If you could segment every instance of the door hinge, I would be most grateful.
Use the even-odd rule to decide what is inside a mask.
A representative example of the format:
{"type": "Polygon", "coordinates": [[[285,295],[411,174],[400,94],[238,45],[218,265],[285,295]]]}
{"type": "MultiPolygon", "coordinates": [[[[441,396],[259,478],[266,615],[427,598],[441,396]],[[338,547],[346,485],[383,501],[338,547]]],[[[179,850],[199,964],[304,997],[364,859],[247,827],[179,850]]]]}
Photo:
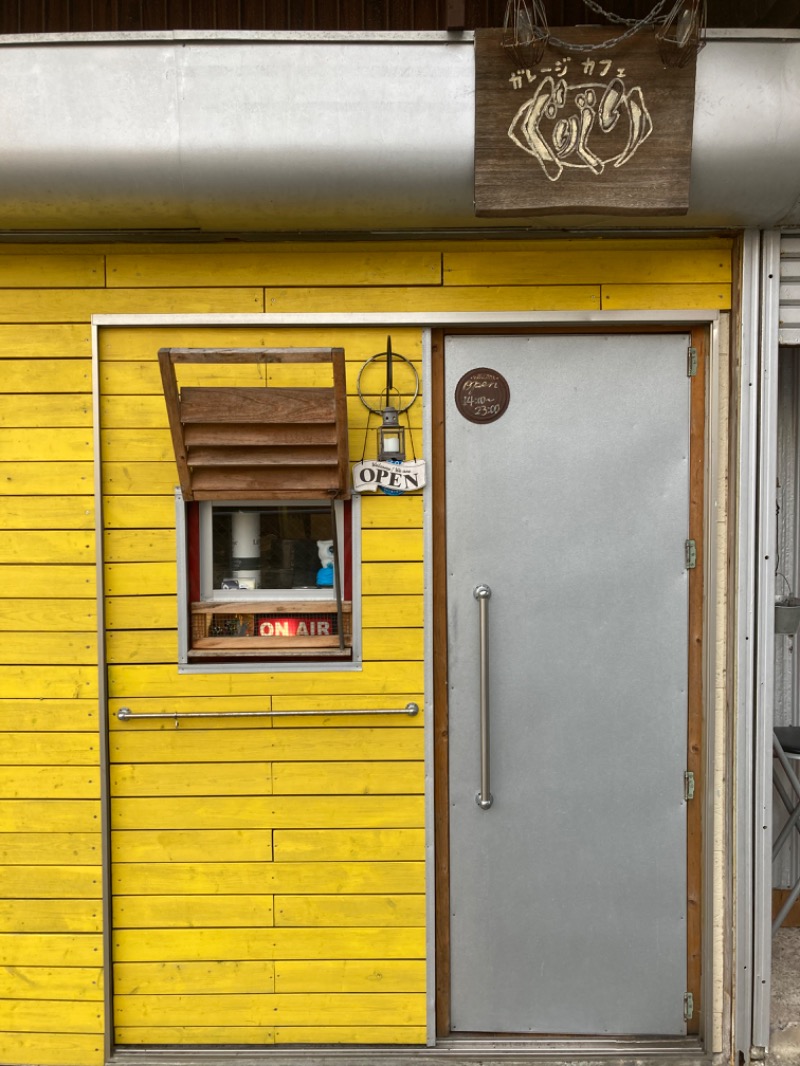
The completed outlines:
{"type": "Polygon", "coordinates": [[[696,541],[692,539],[688,539],[685,543],[685,561],[686,569],[692,569],[696,568],[697,562],[697,552],[696,541]]]}
{"type": "Polygon", "coordinates": [[[690,992],[686,992],[684,996],[684,1020],[688,1022],[692,1019],[694,1011],[693,994],[690,992]]]}
{"type": "Polygon", "coordinates": [[[688,771],[684,772],[685,798],[686,802],[693,800],[695,792],[695,779],[692,771],[688,771]]]}
{"type": "Polygon", "coordinates": [[[698,369],[698,357],[697,348],[691,345],[688,349],[687,376],[693,377],[697,375],[698,369]]]}

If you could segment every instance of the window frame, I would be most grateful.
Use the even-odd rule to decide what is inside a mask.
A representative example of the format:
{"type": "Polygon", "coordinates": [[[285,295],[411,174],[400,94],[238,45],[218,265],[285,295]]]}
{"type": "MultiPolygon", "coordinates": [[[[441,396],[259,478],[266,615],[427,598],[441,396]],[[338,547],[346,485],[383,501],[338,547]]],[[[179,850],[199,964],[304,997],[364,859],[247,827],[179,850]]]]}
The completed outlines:
{"type": "MultiPolygon", "coordinates": [[[[176,525],[178,644],[178,667],[180,673],[327,672],[361,671],[362,667],[361,614],[361,498],[355,493],[347,500],[336,500],[338,532],[342,532],[344,525],[344,507],[350,507],[350,559],[342,558],[342,579],[349,572],[352,635],[348,658],[327,656],[310,646],[308,654],[294,655],[291,660],[281,658],[281,649],[265,650],[263,656],[221,661],[213,658],[197,659],[191,657],[192,605],[191,555],[198,552],[198,565],[202,566],[202,551],[200,529],[203,520],[200,516],[196,537],[190,536],[189,505],[180,488],[175,488],[176,525]]],[[[239,590],[244,611],[248,601],[277,599],[280,591],[280,601],[313,600],[336,608],[335,596],[320,596],[317,590],[286,589],[282,590],[239,590]]],[[[197,501],[198,505],[209,504],[208,514],[212,505],[231,504],[263,507],[286,504],[301,506],[305,503],[319,507],[320,499],[310,499],[306,501],[232,500],[197,501]]]]}

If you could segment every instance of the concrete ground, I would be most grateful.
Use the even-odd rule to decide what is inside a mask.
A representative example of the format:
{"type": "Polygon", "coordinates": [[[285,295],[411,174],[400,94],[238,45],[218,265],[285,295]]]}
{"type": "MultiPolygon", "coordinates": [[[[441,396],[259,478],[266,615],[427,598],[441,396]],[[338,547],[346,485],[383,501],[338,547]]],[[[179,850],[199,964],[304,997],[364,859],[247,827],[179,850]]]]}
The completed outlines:
{"type": "Polygon", "coordinates": [[[800,928],[781,928],[773,938],[772,982],[771,991],[771,1045],[767,1060],[768,1066],[800,1066],[800,928]]]}

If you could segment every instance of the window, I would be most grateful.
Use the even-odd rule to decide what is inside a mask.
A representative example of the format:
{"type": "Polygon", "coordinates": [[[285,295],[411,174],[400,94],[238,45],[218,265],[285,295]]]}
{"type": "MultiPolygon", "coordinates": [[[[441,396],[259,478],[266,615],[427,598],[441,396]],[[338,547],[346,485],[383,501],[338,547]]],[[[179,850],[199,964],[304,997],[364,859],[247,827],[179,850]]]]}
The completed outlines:
{"type": "Polygon", "coordinates": [[[353,554],[360,503],[350,499],[344,352],[342,348],[286,349],[161,349],[159,359],[180,484],[177,496],[179,603],[179,663],[212,669],[255,667],[260,662],[305,664],[311,661],[356,662],[359,645],[352,618],[359,582],[353,554]],[[201,384],[204,370],[221,365],[230,384],[201,384]],[[176,369],[191,367],[190,384],[179,387],[176,369]]]}
{"type": "Polygon", "coordinates": [[[186,560],[179,591],[181,603],[181,663],[304,662],[311,660],[353,661],[353,513],[359,501],[209,501],[185,503],[178,494],[179,534],[186,560]]]}

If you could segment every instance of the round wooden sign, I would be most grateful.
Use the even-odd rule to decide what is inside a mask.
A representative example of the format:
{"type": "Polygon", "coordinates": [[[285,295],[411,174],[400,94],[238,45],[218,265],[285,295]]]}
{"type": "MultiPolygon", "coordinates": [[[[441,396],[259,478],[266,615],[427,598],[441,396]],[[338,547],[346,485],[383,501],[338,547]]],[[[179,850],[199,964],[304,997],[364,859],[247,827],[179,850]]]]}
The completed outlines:
{"type": "Polygon", "coordinates": [[[458,411],[468,420],[477,424],[490,423],[500,418],[506,411],[510,398],[509,386],[503,375],[492,369],[483,367],[470,370],[461,377],[455,388],[455,401],[458,411]]]}

